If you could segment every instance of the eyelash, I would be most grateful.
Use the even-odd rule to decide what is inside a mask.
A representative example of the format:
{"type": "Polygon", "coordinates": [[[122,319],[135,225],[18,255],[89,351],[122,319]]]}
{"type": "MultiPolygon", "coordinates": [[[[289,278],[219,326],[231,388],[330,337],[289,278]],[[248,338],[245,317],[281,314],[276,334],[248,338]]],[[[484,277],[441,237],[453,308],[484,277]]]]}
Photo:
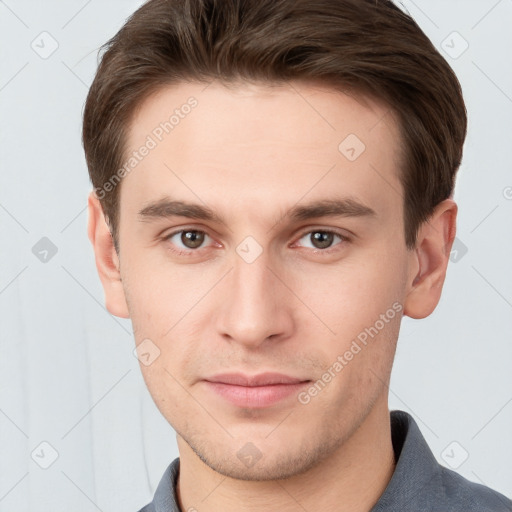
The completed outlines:
{"type": "MultiPolygon", "coordinates": [[[[302,233],[297,240],[301,239],[306,235],[319,232],[321,233],[334,235],[340,238],[341,242],[337,245],[344,245],[352,240],[350,238],[336,231],[327,229],[311,229],[302,233]]],[[[203,234],[209,236],[206,232],[198,229],[188,228],[185,229],[177,230],[163,237],[162,240],[166,242],[170,240],[174,235],[186,232],[194,232],[203,234]]],[[[191,255],[198,252],[203,248],[185,250],[170,248],[172,252],[180,256],[193,256],[191,255]]],[[[314,254],[322,253],[331,254],[333,250],[337,250],[335,246],[324,249],[309,249],[313,250],[314,254]]]]}

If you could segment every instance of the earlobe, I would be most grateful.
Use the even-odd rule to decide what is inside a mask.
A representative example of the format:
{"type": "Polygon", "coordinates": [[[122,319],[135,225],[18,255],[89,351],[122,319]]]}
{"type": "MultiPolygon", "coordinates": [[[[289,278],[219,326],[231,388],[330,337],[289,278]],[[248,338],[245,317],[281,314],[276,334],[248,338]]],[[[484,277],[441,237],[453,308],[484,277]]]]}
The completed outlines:
{"type": "Polygon", "coordinates": [[[430,219],[422,225],[419,231],[416,250],[411,253],[410,268],[414,271],[404,305],[404,315],[417,319],[424,318],[430,315],[435,309],[440,299],[452,245],[455,237],[456,227],[457,205],[452,199],[446,199],[437,206],[430,219]]]}
{"type": "Polygon", "coordinates": [[[104,290],[105,298],[105,306],[110,313],[118,317],[125,318],[129,318],[129,314],[120,272],[120,262],[114,246],[113,240],[100,203],[94,192],[91,192],[88,198],[88,236],[94,251],[97,270],[104,290]]]}

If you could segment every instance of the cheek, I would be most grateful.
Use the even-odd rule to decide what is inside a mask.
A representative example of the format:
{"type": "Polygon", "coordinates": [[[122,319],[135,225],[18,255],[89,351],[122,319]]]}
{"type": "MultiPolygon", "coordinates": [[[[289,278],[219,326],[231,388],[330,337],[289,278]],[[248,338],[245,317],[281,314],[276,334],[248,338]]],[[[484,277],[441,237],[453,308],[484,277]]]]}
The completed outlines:
{"type": "Polygon", "coordinates": [[[296,293],[324,324],[314,323],[318,328],[322,328],[329,337],[348,340],[366,327],[370,327],[397,302],[403,301],[403,273],[405,267],[397,255],[381,250],[373,250],[351,255],[334,266],[313,266],[301,269],[301,275],[294,283],[296,293]],[[330,334],[326,327],[330,329],[330,334]]]}
{"type": "MultiPolygon", "coordinates": [[[[357,409],[374,400],[384,389],[391,370],[402,317],[402,285],[400,256],[389,251],[382,250],[359,260],[354,258],[347,259],[335,273],[326,271],[322,279],[311,279],[308,285],[311,289],[314,283],[326,283],[330,285],[317,287],[317,294],[310,294],[311,306],[321,313],[322,318],[335,333],[327,336],[323,347],[325,364],[335,375],[325,397],[327,403],[331,402],[342,408],[349,404],[357,409]]],[[[319,345],[315,350],[323,350],[319,345]]]]}
{"type": "Polygon", "coordinates": [[[183,391],[169,373],[164,370],[163,365],[155,363],[150,367],[145,367],[141,364],[141,369],[146,386],[155,404],[163,416],[167,418],[175,416],[175,411],[179,411],[180,405],[181,395],[183,391]]]}
{"type": "Polygon", "coordinates": [[[123,284],[129,310],[137,340],[147,337],[154,337],[158,339],[166,337],[194,305],[204,292],[204,287],[197,278],[192,277],[179,266],[172,266],[168,263],[157,261],[152,262],[150,257],[141,257],[137,259],[133,254],[122,272],[123,284]]]}
{"type": "Polygon", "coordinates": [[[386,391],[393,363],[400,322],[400,315],[398,314],[379,330],[380,324],[368,326],[367,331],[363,329],[356,336],[348,337],[339,344],[339,350],[331,355],[332,364],[336,361],[340,362],[337,356],[341,356],[341,364],[343,368],[332,380],[334,384],[325,398],[327,403],[332,403],[335,409],[347,411],[347,406],[355,418],[362,411],[371,407],[382,393],[386,391]]]}

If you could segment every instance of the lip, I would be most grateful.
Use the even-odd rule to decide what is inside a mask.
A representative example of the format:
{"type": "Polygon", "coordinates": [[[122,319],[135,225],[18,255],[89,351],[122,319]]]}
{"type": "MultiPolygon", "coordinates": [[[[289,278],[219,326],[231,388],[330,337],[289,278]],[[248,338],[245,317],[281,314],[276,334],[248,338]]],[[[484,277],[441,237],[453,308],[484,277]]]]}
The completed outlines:
{"type": "Polygon", "coordinates": [[[292,377],[277,373],[263,373],[258,375],[250,376],[239,373],[217,375],[204,380],[209,389],[226,400],[239,407],[252,408],[262,408],[271,406],[299,392],[301,388],[309,384],[311,381],[292,377]]]}

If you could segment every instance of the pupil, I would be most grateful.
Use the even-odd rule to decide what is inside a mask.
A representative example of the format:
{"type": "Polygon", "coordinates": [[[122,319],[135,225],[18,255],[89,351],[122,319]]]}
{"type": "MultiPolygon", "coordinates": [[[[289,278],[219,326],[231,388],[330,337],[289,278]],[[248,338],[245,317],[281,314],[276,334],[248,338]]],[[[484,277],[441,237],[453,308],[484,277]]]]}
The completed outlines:
{"type": "Polygon", "coordinates": [[[196,231],[187,231],[182,234],[182,241],[184,245],[190,248],[196,248],[200,246],[204,238],[203,234],[196,231]]]}
{"type": "Polygon", "coordinates": [[[332,242],[332,236],[334,236],[330,233],[322,232],[317,232],[313,233],[314,245],[318,247],[319,248],[326,248],[330,246],[332,242]]]}

